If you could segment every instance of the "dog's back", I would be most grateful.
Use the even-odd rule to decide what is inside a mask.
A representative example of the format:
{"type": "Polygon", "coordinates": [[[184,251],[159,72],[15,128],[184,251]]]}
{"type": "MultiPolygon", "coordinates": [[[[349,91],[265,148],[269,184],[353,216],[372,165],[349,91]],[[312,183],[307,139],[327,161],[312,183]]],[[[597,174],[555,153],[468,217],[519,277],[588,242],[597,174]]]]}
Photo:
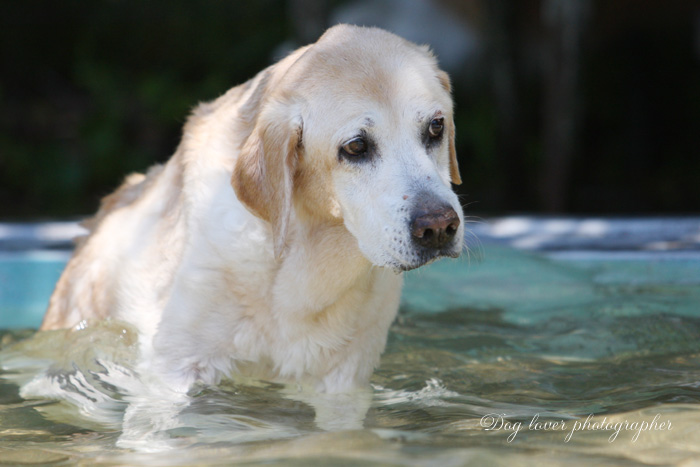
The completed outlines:
{"type": "Polygon", "coordinates": [[[117,286],[115,278],[110,272],[116,265],[116,257],[127,255],[128,231],[119,229],[104,229],[104,225],[115,213],[129,211],[154,184],[163,173],[164,166],[158,165],[151,168],[147,174],[133,174],[127,177],[117,190],[103,199],[99,209],[95,216],[84,221],[82,225],[88,233],[76,239],[75,252],[66,267],[52,295],[40,329],[45,330],[73,327],[84,320],[103,319],[110,315],[117,286]],[[114,235],[120,232],[124,235],[114,235]]]}

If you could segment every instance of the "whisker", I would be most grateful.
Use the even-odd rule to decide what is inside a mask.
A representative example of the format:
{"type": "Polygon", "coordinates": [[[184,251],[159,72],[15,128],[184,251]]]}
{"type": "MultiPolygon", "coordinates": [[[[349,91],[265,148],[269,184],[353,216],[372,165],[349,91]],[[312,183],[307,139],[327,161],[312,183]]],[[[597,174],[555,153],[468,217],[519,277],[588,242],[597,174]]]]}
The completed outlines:
{"type": "Polygon", "coordinates": [[[475,233],[469,230],[465,230],[465,248],[468,258],[468,262],[471,266],[471,261],[472,255],[474,256],[476,261],[479,263],[483,262],[485,258],[485,251],[482,243],[475,233]]]}

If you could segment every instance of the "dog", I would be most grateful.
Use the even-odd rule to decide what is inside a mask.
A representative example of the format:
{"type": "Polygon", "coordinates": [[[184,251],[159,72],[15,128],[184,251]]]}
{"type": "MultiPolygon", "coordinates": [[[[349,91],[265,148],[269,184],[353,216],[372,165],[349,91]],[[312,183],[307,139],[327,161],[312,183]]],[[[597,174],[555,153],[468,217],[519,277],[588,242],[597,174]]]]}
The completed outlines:
{"type": "Polygon", "coordinates": [[[187,392],[195,383],[216,384],[223,377],[249,377],[304,386],[320,393],[339,394],[367,385],[385,347],[388,331],[399,307],[402,273],[444,257],[458,257],[463,249],[464,215],[450,183],[461,184],[456,155],[450,80],[428,48],[414,44],[381,29],[340,25],[330,28],[316,43],[299,49],[212,102],[198,105],[186,122],[180,144],[168,162],[131,176],[112,194],[103,199],[97,214],[86,223],[89,233],[76,241],[76,248],[54,290],[41,330],[82,327],[103,318],[125,321],[138,330],[142,369],[179,391],[187,392]]]}

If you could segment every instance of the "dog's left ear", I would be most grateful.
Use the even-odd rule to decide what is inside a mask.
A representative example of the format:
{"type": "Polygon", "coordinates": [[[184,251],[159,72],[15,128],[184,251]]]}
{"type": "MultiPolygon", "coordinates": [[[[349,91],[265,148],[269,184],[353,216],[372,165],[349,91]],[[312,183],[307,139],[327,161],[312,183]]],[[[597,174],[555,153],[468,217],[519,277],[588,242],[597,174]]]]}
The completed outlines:
{"type": "Polygon", "coordinates": [[[252,132],[243,145],[233,171],[231,183],[239,200],[253,213],[271,224],[273,233],[275,257],[279,259],[284,251],[293,200],[293,184],[301,145],[302,127],[301,117],[290,118],[287,107],[277,103],[270,103],[268,108],[262,110],[257,118],[252,132]]]}
{"type": "MultiPolygon", "coordinates": [[[[452,184],[460,185],[462,182],[460,175],[456,153],[455,140],[455,129],[454,120],[450,119],[447,123],[449,141],[448,145],[450,161],[450,174],[452,184]]],[[[451,85],[449,75],[441,70],[438,70],[438,78],[446,91],[451,94],[451,85]]]]}

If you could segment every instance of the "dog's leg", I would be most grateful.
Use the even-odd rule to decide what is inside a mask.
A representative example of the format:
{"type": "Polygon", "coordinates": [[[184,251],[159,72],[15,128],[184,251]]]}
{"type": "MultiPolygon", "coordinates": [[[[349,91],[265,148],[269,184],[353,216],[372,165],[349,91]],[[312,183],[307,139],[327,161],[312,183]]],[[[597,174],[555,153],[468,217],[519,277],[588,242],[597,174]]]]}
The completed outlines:
{"type": "Polygon", "coordinates": [[[371,405],[372,399],[372,389],[368,386],[348,392],[337,394],[329,394],[313,392],[300,392],[287,395],[289,399],[302,402],[311,406],[315,411],[315,423],[319,429],[329,431],[337,431],[363,429],[366,415],[371,405]]]}

